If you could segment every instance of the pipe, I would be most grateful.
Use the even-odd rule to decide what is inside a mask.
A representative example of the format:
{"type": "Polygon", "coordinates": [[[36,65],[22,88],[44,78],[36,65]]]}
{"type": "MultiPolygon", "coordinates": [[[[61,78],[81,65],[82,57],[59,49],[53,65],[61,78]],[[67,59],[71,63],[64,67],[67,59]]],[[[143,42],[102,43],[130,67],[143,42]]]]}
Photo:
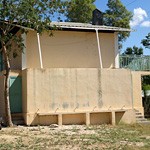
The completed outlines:
{"type": "Polygon", "coordinates": [[[58,109],[59,111],[59,108],[56,108],[55,113],[56,113],[58,109]]]}
{"type": "Polygon", "coordinates": [[[98,48],[99,58],[100,68],[102,69],[103,68],[102,61],[101,52],[99,38],[98,33],[98,29],[95,29],[96,33],[97,40],[98,48]]]}
{"type": "Polygon", "coordinates": [[[111,105],[108,109],[109,111],[111,109],[111,105]]]}
{"type": "Polygon", "coordinates": [[[78,107],[75,107],[74,112],[75,112],[78,107]]]}
{"type": "Polygon", "coordinates": [[[40,61],[40,65],[41,69],[43,69],[43,65],[42,56],[41,49],[40,38],[39,33],[37,33],[38,45],[39,53],[40,61]]]}
{"type": "Polygon", "coordinates": [[[95,110],[97,106],[96,105],[93,109],[94,112],[95,110]]]}
{"type": "Polygon", "coordinates": [[[121,109],[124,109],[125,107],[125,105],[123,105],[121,109]]]}

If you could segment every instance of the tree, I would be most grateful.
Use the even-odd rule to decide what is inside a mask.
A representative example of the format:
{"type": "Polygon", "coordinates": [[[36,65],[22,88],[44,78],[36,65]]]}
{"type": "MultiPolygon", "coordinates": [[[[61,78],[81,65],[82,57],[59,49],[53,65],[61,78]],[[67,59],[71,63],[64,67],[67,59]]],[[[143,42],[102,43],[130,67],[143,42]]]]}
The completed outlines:
{"type": "Polygon", "coordinates": [[[150,49],[150,34],[149,32],[145,39],[144,39],[140,42],[144,45],[142,46],[146,46],[144,47],[150,49]]]}
{"type": "Polygon", "coordinates": [[[91,22],[92,18],[92,12],[96,7],[93,3],[96,1],[94,0],[71,0],[68,4],[66,10],[65,17],[66,15],[67,19],[66,21],[74,22],[89,23],[91,22]]]}
{"type": "MultiPolygon", "coordinates": [[[[143,76],[142,79],[142,86],[143,90],[146,90],[148,88],[149,90],[150,86],[150,75],[146,75],[148,76],[143,76]]],[[[144,45],[142,46],[146,46],[144,47],[150,49],[150,34],[149,32],[145,39],[144,39],[140,42],[144,45]]]]}
{"type": "Polygon", "coordinates": [[[13,124],[11,118],[10,106],[9,101],[9,77],[11,68],[10,67],[10,54],[11,52],[15,58],[22,50],[24,46],[22,42],[24,40],[20,37],[22,36],[17,36],[14,31],[18,30],[22,33],[26,33],[27,32],[25,27],[33,29],[39,33],[43,32],[45,30],[49,29],[50,17],[55,13],[56,9],[60,10],[61,8],[61,1],[59,0],[18,0],[1,0],[0,3],[0,40],[1,46],[5,69],[6,70],[4,75],[5,77],[5,86],[4,95],[5,105],[6,121],[6,125],[8,126],[12,126],[13,124]],[[17,46],[16,50],[12,50],[11,48],[13,41],[17,46]]]}
{"type": "Polygon", "coordinates": [[[133,55],[133,49],[130,47],[129,46],[123,54],[129,55],[133,55]]]}
{"type": "MultiPolygon", "coordinates": [[[[121,2],[120,0],[108,0],[107,7],[108,5],[108,8],[105,13],[104,16],[104,24],[108,26],[112,26],[126,28],[130,28],[130,24],[129,24],[132,17],[132,15],[121,2]]],[[[128,36],[129,38],[130,33],[128,32],[119,32],[118,37],[119,45],[121,49],[122,45],[121,43],[127,39],[128,36]]]]}
{"type": "Polygon", "coordinates": [[[132,47],[128,47],[125,51],[124,54],[129,55],[140,55],[138,56],[143,55],[143,48],[141,47],[139,48],[135,46],[134,45],[132,49],[132,47]]]}

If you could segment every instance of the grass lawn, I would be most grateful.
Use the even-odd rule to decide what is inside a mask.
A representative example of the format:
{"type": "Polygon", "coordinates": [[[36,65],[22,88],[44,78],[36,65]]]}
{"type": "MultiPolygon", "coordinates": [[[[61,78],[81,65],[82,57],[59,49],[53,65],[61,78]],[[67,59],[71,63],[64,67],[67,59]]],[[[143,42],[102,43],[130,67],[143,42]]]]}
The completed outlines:
{"type": "Polygon", "coordinates": [[[3,128],[0,132],[0,150],[37,150],[93,150],[105,150],[103,149],[110,150],[150,150],[150,125],[140,125],[136,124],[134,125],[123,125],[113,126],[109,125],[89,126],[82,126],[76,125],[68,126],[64,126],[53,128],[49,126],[25,127],[21,126],[10,128],[3,128]]]}

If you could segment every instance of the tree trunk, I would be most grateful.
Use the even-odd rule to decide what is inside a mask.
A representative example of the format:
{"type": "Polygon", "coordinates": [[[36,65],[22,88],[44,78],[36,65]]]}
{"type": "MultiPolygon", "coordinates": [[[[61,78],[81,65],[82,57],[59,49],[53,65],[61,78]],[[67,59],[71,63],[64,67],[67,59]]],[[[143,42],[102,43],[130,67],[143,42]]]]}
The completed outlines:
{"type": "Polygon", "coordinates": [[[9,58],[6,46],[6,44],[3,40],[2,42],[1,40],[3,53],[5,66],[6,71],[5,76],[5,84],[4,95],[5,107],[6,121],[6,125],[10,127],[13,126],[11,115],[10,107],[9,94],[9,79],[10,69],[10,65],[9,58]]]}

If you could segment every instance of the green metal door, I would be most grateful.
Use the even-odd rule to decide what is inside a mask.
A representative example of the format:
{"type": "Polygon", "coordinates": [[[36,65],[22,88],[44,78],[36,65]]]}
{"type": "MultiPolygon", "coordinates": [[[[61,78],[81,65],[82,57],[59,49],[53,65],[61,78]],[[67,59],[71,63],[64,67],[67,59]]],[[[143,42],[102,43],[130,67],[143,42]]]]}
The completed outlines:
{"type": "Polygon", "coordinates": [[[10,90],[9,88],[10,92],[9,94],[10,98],[10,105],[11,113],[21,113],[22,111],[22,81],[21,77],[10,77],[10,90]]]}

